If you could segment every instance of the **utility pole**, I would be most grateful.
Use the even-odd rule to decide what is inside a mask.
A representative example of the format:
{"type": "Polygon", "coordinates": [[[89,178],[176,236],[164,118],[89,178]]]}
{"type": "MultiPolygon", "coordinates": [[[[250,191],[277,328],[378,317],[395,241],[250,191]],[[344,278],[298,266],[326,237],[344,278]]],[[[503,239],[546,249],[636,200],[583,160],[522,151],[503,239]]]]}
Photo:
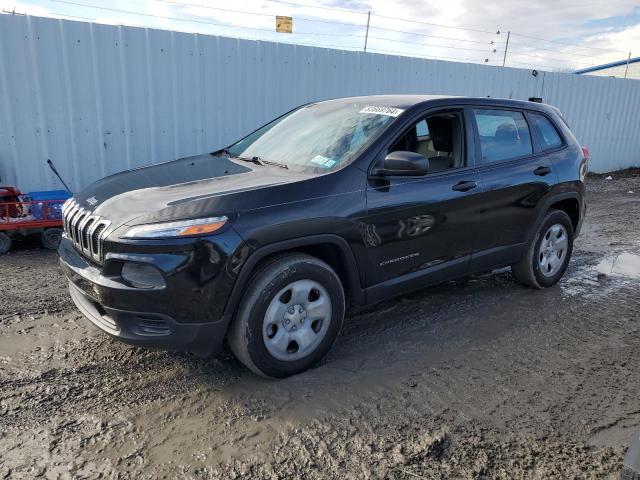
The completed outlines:
{"type": "Polygon", "coordinates": [[[624,78],[626,79],[627,77],[629,64],[631,56],[631,52],[629,52],[628,57],[626,64],[624,78]]]}
{"type": "Polygon", "coordinates": [[[368,51],[367,50],[368,32],[369,34],[370,19],[371,13],[372,12],[368,11],[368,15],[367,19],[366,30],[364,45],[364,52],[368,51]]]}
{"type": "Polygon", "coordinates": [[[504,54],[503,58],[503,62],[502,66],[504,67],[505,66],[508,48],[510,36],[510,31],[508,31],[507,36],[507,38],[505,46],[504,54]]]}

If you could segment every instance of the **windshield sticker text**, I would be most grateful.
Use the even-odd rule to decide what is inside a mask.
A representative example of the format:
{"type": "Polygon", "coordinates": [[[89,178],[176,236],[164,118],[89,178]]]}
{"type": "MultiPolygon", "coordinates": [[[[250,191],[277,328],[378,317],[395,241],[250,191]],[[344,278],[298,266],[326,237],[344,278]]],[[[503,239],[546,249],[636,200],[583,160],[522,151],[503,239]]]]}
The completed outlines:
{"type": "Polygon", "coordinates": [[[384,115],[394,117],[398,117],[405,110],[393,107],[373,106],[367,106],[362,109],[359,113],[372,114],[384,115]]]}

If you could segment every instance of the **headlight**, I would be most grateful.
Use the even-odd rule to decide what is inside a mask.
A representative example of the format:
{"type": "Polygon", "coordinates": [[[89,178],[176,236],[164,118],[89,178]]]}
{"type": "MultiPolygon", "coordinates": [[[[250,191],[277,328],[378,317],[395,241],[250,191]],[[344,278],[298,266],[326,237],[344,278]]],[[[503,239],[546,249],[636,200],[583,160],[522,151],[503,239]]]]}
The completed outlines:
{"type": "Polygon", "coordinates": [[[227,221],[227,216],[204,218],[172,222],[142,225],[133,227],[124,234],[122,238],[135,239],[175,238],[177,238],[214,233],[221,228],[227,221]]]}

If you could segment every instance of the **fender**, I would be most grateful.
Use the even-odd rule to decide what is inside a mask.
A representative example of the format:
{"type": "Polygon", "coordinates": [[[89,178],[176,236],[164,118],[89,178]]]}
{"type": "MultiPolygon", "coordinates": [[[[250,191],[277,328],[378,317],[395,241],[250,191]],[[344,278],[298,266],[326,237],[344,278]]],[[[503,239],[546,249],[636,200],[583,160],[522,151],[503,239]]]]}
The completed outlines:
{"type": "Polygon", "coordinates": [[[557,202],[569,199],[573,199],[577,200],[579,207],[579,219],[575,234],[577,237],[584,217],[584,199],[576,192],[561,192],[553,195],[543,200],[538,208],[538,213],[535,221],[529,229],[525,238],[527,239],[527,244],[534,240],[533,238],[543,221],[550,207],[557,202]]]}
{"type": "Polygon", "coordinates": [[[264,258],[275,253],[290,251],[303,247],[328,244],[338,247],[346,264],[347,284],[345,286],[355,305],[365,305],[365,293],[360,283],[358,266],[353,253],[348,243],[342,237],[332,234],[323,234],[302,237],[273,243],[259,248],[249,255],[242,268],[235,282],[224,311],[224,316],[230,318],[236,311],[245,288],[256,265],[264,258]]]}

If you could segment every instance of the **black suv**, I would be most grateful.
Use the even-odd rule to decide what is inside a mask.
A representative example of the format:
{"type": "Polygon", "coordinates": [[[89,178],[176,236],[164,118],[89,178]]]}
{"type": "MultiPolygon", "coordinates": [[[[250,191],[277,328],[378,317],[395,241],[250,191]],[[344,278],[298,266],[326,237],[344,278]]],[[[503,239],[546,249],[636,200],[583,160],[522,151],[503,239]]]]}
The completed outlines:
{"type": "Polygon", "coordinates": [[[588,158],[556,108],[537,103],[479,98],[391,95],[347,98],[304,105],[272,121],[231,146],[215,152],[123,172],[95,182],[64,205],[64,235],[59,249],[62,265],[70,281],[70,293],[78,308],[99,328],[117,338],[136,345],[183,350],[205,355],[218,351],[225,337],[236,356],[252,370],[264,376],[283,377],[305,370],[326,354],[338,335],[347,307],[371,304],[399,294],[475,272],[509,265],[518,281],[536,288],[553,286],[565,272],[585,212],[584,185],[588,158]]]}

